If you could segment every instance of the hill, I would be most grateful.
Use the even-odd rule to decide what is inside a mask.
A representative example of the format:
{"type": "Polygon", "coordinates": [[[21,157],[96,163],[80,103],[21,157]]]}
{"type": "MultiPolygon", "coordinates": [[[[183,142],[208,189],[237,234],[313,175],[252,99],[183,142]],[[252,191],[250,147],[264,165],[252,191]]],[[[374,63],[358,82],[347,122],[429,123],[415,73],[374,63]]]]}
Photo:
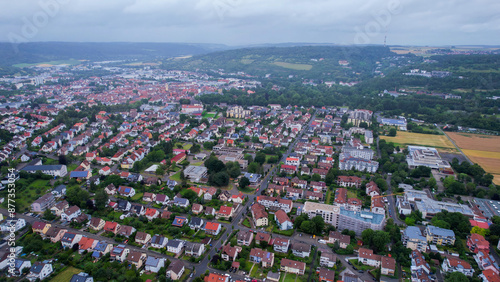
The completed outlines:
{"type": "Polygon", "coordinates": [[[18,64],[29,64],[65,60],[89,60],[93,61],[106,60],[125,60],[130,59],[145,60],[162,59],[171,57],[203,54],[215,51],[227,49],[226,45],[206,44],[160,43],[126,43],[122,42],[100,43],[57,42],[42,42],[22,43],[15,45],[6,42],[0,44],[0,66],[10,66],[18,64]]]}
{"type": "Polygon", "coordinates": [[[375,67],[375,62],[380,61],[383,57],[394,55],[388,48],[379,46],[295,46],[293,47],[259,47],[220,51],[188,58],[171,58],[164,61],[162,67],[166,69],[175,69],[192,70],[199,69],[208,71],[222,69],[227,73],[242,71],[248,74],[262,76],[269,74],[285,77],[289,75],[299,75],[304,78],[317,79],[333,78],[344,81],[361,79],[366,75],[370,76],[375,67]],[[342,66],[338,63],[341,59],[348,61],[349,66],[342,66]]]}

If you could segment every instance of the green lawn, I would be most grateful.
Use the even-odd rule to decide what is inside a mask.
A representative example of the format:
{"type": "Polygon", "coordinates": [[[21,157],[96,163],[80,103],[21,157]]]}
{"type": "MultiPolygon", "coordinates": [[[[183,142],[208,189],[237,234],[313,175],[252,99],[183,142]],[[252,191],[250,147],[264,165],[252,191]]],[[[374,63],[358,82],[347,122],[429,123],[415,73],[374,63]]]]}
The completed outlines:
{"type": "Polygon", "coordinates": [[[78,164],[71,164],[67,166],[68,173],[69,172],[75,170],[78,166],[78,164]]]}
{"type": "Polygon", "coordinates": [[[178,182],[182,182],[181,181],[180,177],[181,171],[178,172],[170,177],[170,179],[178,182]]]}
{"type": "Polygon", "coordinates": [[[143,193],[136,193],[131,199],[131,200],[136,201],[142,199],[143,195],[143,193]]]}
{"type": "Polygon", "coordinates": [[[65,282],[70,281],[73,275],[82,272],[82,270],[75,268],[70,266],[60,273],[50,281],[53,282],[65,282]]]}
{"type": "Polygon", "coordinates": [[[248,228],[251,228],[251,225],[248,218],[245,218],[243,222],[242,221],[242,225],[248,228]]]}
{"type": "Polygon", "coordinates": [[[292,236],[295,230],[294,229],[286,230],[286,231],[278,229],[275,225],[272,232],[278,234],[288,236],[292,236]]]}
{"type": "Polygon", "coordinates": [[[359,263],[357,259],[353,259],[349,261],[360,270],[367,271],[373,270],[375,268],[373,267],[359,263]]]}

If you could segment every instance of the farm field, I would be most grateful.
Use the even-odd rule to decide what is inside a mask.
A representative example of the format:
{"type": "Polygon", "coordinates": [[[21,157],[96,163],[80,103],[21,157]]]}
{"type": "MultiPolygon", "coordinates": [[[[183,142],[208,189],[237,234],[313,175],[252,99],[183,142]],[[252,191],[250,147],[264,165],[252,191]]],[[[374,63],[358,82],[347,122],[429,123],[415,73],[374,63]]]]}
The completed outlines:
{"type": "Polygon", "coordinates": [[[290,69],[297,70],[308,70],[312,69],[312,65],[306,64],[300,64],[281,62],[274,62],[273,64],[278,66],[290,69]]]}
{"type": "Polygon", "coordinates": [[[392,142],[396,145],[398,145],[401,147],[405,147],[409,145],[425,146],[434,147],[439,151],[448,152],[456,152],[456,148],[448,139],[445,135],[422,134],[418,133],[413,133],[401,131],[398,131],[395,137],[384,136],[380,136],[380,138],[388,142],[392,142]]]}
{"type": "Polygon", "coordinates": [[[80,64],[85,60],[80,60],[70,59],[68,60],[59,60],[46,62],[38,63],[23,63],[14,65],[15,67],[19,67],[20,68],[33,66],[44,67],[50,67],[56,65],[76,65],[80,64]]]}
{"type": "Polygon", "coordinates": [[[500,186],[500,136],[495,136],[475,134],[449,132],[447,134],[457,145],[471,161],[479,164],[485,171],[494,175],[494,183],[500,186]]]}

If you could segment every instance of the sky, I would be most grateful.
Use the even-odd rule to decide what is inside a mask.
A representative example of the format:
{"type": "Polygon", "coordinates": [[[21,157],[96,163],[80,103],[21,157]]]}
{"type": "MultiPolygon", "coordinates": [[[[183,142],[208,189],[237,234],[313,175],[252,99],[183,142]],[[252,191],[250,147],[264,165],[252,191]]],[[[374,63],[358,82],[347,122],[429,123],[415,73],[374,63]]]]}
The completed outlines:
{"type": "Polygon", "coordinates": [[[384,44],[384,37],[388,45],[446,46],[451,45],[500,45],[500,0],[448,0],[442,1],[416,0],[137,0],[17,0],[0,2],[0,42],[70,41],[75,42],[170,42],[225,44],[233,46],[272,43],[286,43],[295,42],[349,44],[384,44]]]}

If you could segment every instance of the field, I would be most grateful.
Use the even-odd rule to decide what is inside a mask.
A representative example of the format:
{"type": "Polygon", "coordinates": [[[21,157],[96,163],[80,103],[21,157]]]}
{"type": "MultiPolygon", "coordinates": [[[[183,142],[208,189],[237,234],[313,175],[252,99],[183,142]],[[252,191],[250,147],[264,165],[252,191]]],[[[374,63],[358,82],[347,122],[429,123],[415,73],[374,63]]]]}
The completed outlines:
{"type": "Polygon", "coordinates": [[[278,66],[290,69],[297,70],[308,70],[312,69],[312,65],[306,64],[298,64],[282,62],[274,62],[273,64],[278,66]]]}
{"type": "Polygon", "coordinates": [[[477,163],[487,172],[495,176],[494,183],[500,186],[500,136],[495,136],[475,134],[449,132],[447,134],[457,145],[471,161],[477,163]]]}
{"type": "Polygon", "coordinates": [[[53,61],[38,63],[31,64],[27,63],[23,63],[14,65],[15,67],[19,67],[20,68],[33,66],[46,67],[50,67],[56,65],[77,65],[82,63],[82,60],[78,60],[70,59],[68,60],[63,60],[53,61]]]}
{"type": "Polygon", "coordinates": [[[69,266],[71,267],[66,268],[63,272],[60,273],[55,277],[50,281],[52,282],[65,282],[70,281],[73,275],[82,272],[82,270],[76,268],[69,266]]]}
{"type": "Polygon", "coordinates": [[[449,140],[445,135],[441,135],[423,134],[406,132],[402,131],[398,131],[396,137],[382,136],[380,138],[388,142],[392,142],[401,147],[405,147],[409,145],[427,146],[434,147],[439,151],[448,152],[456,152],[456,148],[449,140]]]}

